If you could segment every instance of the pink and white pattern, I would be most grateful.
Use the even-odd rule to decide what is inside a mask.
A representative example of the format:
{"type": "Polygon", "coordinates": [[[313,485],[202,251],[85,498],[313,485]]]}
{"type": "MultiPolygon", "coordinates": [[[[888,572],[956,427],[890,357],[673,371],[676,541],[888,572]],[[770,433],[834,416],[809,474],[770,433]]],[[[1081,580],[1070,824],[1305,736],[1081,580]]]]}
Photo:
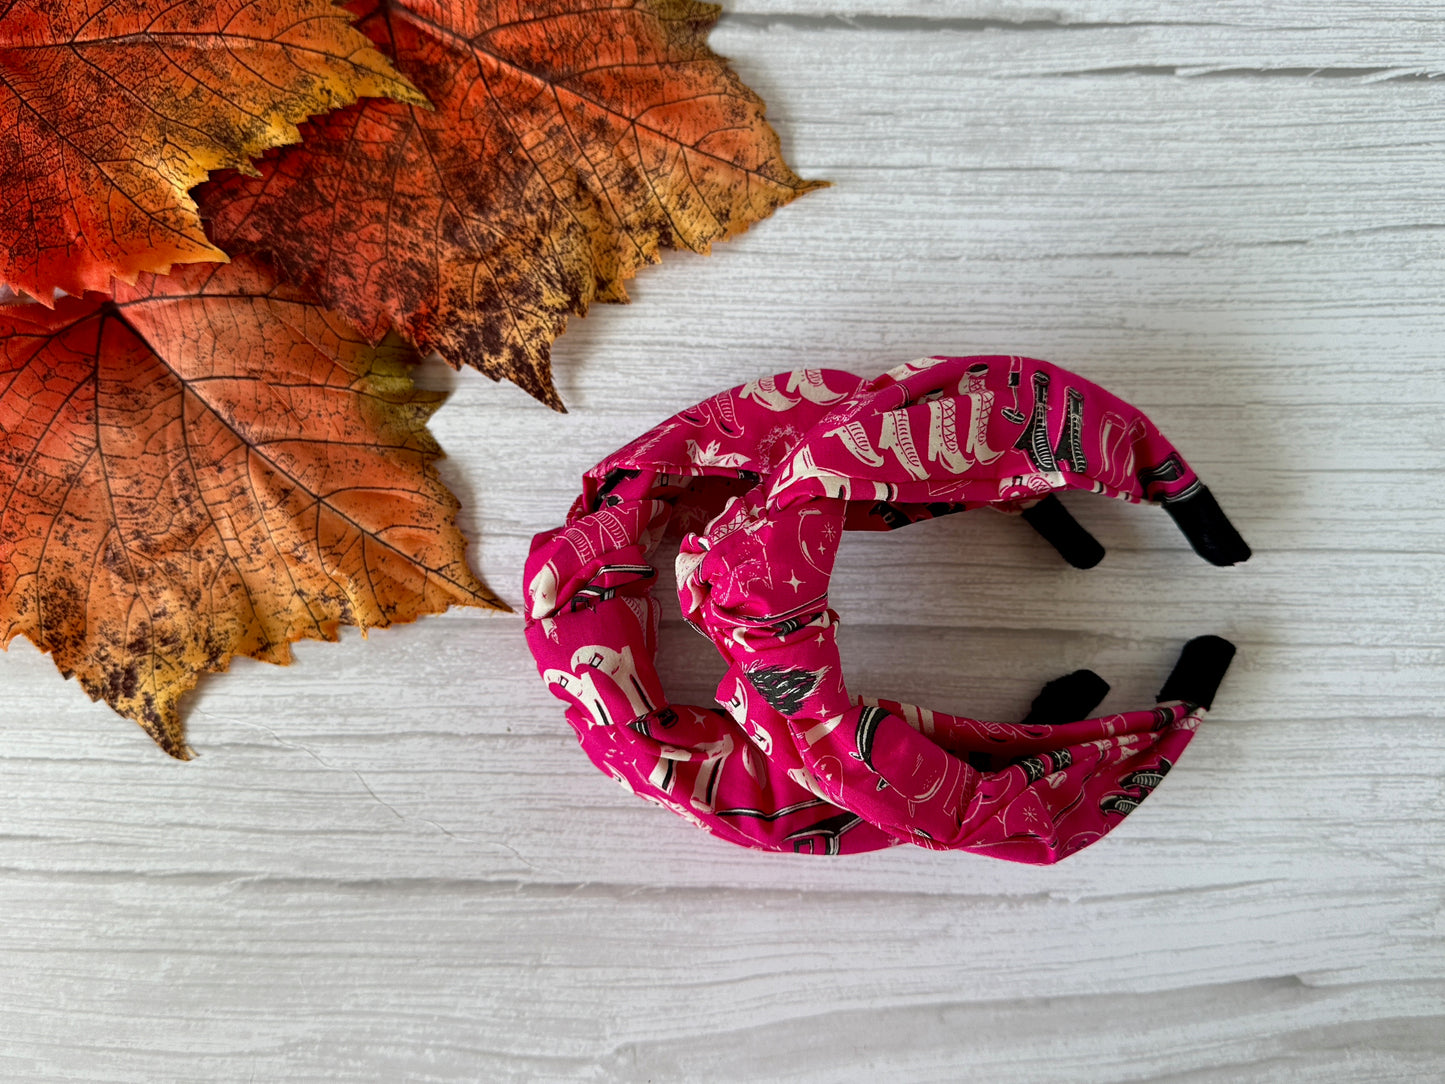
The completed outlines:
{"type": "Polygon", "coordinates": [[[768,849],[845,854],[906,843],[967,850],[1030,863],[1051,863],[1104,836],[1156,786],[1189,742],[1211,694],[1093,719],[1048,724],[988,722],[848,694],[841,671],[827,589],[842,529],[883,529],[982,505],[1022,512],[1057,490],[1074,488],[1170,507],[1201,553],[1220,564],[1249,554],[1222,516],[1197,515],[1212,499],[1177,451],[1140,412],[1102,389],[1046,362],[1014,357],[924,358],[866,382],[846,372],[806,370],[752,381],[675,415],[591,469],[563,527],[536,536],[526,569],[528,643],[593,763],[634,791],[734,843],[768,849]],[[730,665],[716,696],[723,709],[669,703],[654,670],[659,620],[651,555],[667,528],[702,528],[684,539],[677,563],[683,616],[710,637],[730,665]]]}

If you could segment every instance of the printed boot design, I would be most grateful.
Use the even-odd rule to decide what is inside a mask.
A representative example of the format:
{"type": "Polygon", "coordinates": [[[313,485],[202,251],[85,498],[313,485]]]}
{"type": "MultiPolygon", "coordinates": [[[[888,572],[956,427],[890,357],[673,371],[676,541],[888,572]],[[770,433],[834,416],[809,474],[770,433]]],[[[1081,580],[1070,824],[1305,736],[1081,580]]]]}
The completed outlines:
{"type": "Polygon", "coordinates": [[[840,427],[827,431],[824,435],[838,437],[850,453],[861,462],[874,468],[882,466],[885,460],[873,447],[861,422],[851,421],[840,427]]]}
{"type": "Polygon", "coordinates": [[[1081,391],[1072,387],[1067,389],[1067,411],[1065,423],[1062,429],[1054,452],[1056,459],[1060,466],[1075,473],[1086,474],[1088,469],[1083,447],[1082,431],[1084,398],[1081,391]]]}
{"type": "Polygon", "coordinates": [[[1007,383],[1012,399],[1011,406],[1003,408],[1000,413],[1009,421],[1015,424],[1021,424],[1024,420],[1024,415],[1018,408],[1018,391],[1020,384],[1022,358],[1015,356],[1010,358],[1011,365],[1007,383]]]}
{"type": "Polygon", "coordinates": [[[1032,377],[1035,398],[1033,411],[1028,424],[1013,447],[1026,451],[1038,470],[1045,473],[1054,473],[1058,469],[1050,444],[1048,433],[1048,391],[1050,380],[1048,374],[1037,370],[1032,377]]]}
{"type": "Polygon", "coordinates": [[[1160,783],[1173,766],[1169,759],[1161,756],[1156,767],[1134,771],[1122,777],[1118,782],[1125,790],[1107,795],[1100,803],[1100,811],[1116,813],[1125,817],[1139,806],[1160,783]]]}
{"type": "MultiPolygon", "coordinates": [[[[992,416],[996,395],[986,387],[987,364],[980,364],[968,368],[966,375],[967,390],[964,394],[971,401],[972,417],[966,452],[979,463],[991,463],[1004,453],[1005,449],[996,450],[990,447],[987,440],[988,420],[992,416]]],[[[1022,415],[1017,419],[1022,422],[1022,415]]]]}
{"type": "Polygon", "coordinates": [[[695,810],[708,813],[715,812],[717,787],[724,765],[735,749],[731,735],[725,735],[720,741],[699,743],[692,747],[695,751],[703,753],[705,758],[699,768],[692,794],[692,805],[695,810]]]}
{"type": "Polygon", "coordinates": [[[927,453],[930,462],[939,462],[954,475],[962,474],[973,464],[958,444],[956,423],[957,407],[954,399],[939,399],[928,402],[929,420],[929,430],[927,453]]]}
{"type": "Polygon", "coordinates": [[[879,450],[892,450],[899,462],[914,479],[921,481],[928,479],[928,471],[920,458],[913,437],[908,416],[897,411],[890,411],[882,416],[881,430],[878,444],[879,450]]]}
{"type": "Polygon", "coordinates": [[[1100,423],[1099,442],[1102,459],[1100,477],[1107,484],[1122,488],[1135,473],[1135,442],[1145,433],[1144,425],[1137,417],[1128,423],[1113,411],[1105,411],[1100,423]]]}
{"type": "Polygon", "coordinates": [[[548,686],[556,686],[572,697],[589,716],[592,724],[598,726],[626,724],[657,709],[639,678],[636,663],[630,646],[618,651],[608,645],[588,645],[580,648],[573,654],[570,671],[557,668],[546,669],[542,675],[548,686]]]}

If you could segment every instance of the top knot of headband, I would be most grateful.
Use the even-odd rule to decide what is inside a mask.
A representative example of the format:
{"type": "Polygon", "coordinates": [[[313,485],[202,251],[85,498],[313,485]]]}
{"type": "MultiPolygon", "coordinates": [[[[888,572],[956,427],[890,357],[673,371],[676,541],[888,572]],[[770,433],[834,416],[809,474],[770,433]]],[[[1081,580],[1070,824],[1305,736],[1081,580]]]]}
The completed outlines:
{"type": "Polygon", "coordinates": [[[1188,743],[1233,656],[1233,646],[1214,636],[1191,641],[1150,709],[1089,718],[1109,686],[1085,670],[1046,685],[1028,717],[1019,723],[985,722],[894,702],[851,698],[843,682],[827,589],[842,529],[886,529],[983,505],[1019,513],[1073,564],[1090,568],[1104,552],[1052,495],[1069,487],[1164,505],[1200,554],[1220,566],[1247,559],[1250,551],[1180,454],[1140,411],[1086,380],[1043,361],[1013,357],[925,358],[868,381],[836,371],[802,371],[750,382],[673,416],[590,470],[564,527],[537,535],[526,568],[527,641],[593,763],[633,790],[731,842],[768,849],[846,854],[908,842],[1035,863],[1053,862],[1102,837],[1153,790],[1188,743]],[[653,551],[668,526],[703,527],[683,540],[677,563],[682,614],[714,642],[730,666],[717,695],[726,710],[669,703],[654,671],[660,609],[651,595],[653,551]]]}

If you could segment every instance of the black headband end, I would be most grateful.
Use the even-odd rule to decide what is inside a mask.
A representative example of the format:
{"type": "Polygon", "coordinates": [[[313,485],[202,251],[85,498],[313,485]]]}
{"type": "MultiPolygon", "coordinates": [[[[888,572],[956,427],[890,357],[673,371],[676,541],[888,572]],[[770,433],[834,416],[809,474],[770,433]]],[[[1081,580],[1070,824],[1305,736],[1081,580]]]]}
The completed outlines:
{"type": "Polygon", "coordinates": [[[1188,539],[1197,553],[1212,564],[1223,567],[1242,563],[1250,558],[1253,552],[1227,517],[1208,488],[1201,484],[1188,495],[1178,500],[1164,502],[1164,507],[1188,539]]]}
{"type": "Polygon", "coordinates": [[[1022,518],[1074,568],[1085,570],[1097,566],[1105,555],[1105,549],[1088,531],[1083,528],[1055,495],[1051,494],[1021,512],[1022,518]]]}
{"type": "Polygon", "coordinates": [[[1157,697],[1157,702],[1180,701],[1206,709],[1211,708],[1213,698],[1227,671],[1236,652],[1235,645],[1219,636],[1208,635],[1193,639],[1185,645],[1173,670],[1157,697]]]}
{"type": "Polygon", "coordinates": [[[1109,692],[1110,686],[1104,679],[1091,670],[1081,669],[1047,683],[1033,702],[1030,712],[1021,722],[1025,725],[1047,725],[1077,721],[1088,717],[1109,692]]]}

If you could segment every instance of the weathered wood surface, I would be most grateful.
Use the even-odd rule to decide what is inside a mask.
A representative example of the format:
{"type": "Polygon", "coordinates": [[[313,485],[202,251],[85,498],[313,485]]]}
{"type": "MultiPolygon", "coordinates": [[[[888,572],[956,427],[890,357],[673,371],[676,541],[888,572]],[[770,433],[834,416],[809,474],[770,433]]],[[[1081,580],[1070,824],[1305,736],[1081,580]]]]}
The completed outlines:
{"type": "MultiPolygon", "coordinates": [[[[454,614],[336,645],[302,644],[290,670],[243,662],[204,684],[189,708],[195,763],[172,763],[22,643],[0,660],[0,1076],[7,1080],[533,1080],[1433,1081],[1445,1076],[1445,523],[1437,492],[1445,475],[1445,213],[1445,26],[1435,0],[1008,3],[1003,0],[735,0],[713,39],[764,97],[799,171],[835,181],[705,260],[676,254],[635,283],[635,305],[578,320],[557,349],[565,419],[472,374],[430,373],[455,395],[435,420],[482,572],[513,602],[528,537],[560,520],[584,467],[663,416],[733,382],[807,363],[870,373],[927,352],[1027,352],[1072,367],[1147,408],[1199,468],[1257,551],[1249,565],[1222,572],[1197,561],[1160,512],[1077,499],[1071,506],[1111,549],[1101,568],[1073,573],[1015,521],[979,514],[846,542],[836,585],[853,688],[986,715],[1018,714],[1043,680],[1088,665],[1115,683],[1111,704],[1146,703],[1186,637],[1218,631],[1241,648],[1206,726],[1170,780],[1107,841],[1050,870],[910,850],[829,862],[736,852],[626,795],[588,766],[531,667],[516,618],[454,614]]],[[[719,669],[701,640],[674,624],[664,658],[678,698],[705,702],[719,669]]]]}

